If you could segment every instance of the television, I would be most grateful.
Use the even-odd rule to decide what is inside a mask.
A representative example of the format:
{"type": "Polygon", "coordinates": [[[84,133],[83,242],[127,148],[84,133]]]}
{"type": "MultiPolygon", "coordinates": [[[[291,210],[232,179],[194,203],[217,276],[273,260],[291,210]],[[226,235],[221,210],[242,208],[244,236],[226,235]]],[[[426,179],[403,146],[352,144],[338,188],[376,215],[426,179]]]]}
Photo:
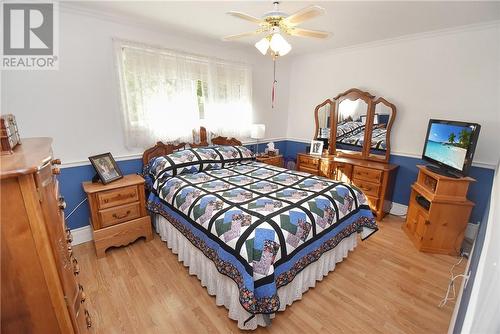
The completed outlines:
{"type": "Polygon", "coordinates": [[[480,125],[476,123],[472,123],[444,120],[430,119],[428,126],[422,157],[422,159],[429,162],[434,165],[427,166],[428,169],[434,172],[451,177],[461,177],[467,175],[472,162],[480,129],[480,125]]]}

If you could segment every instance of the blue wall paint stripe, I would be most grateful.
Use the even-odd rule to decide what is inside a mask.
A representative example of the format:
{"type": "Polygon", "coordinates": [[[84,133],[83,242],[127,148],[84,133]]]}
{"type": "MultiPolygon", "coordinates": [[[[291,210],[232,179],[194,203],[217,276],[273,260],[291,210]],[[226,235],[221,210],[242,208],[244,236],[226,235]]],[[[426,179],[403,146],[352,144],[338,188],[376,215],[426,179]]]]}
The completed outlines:
{"type": "MultiPolygon", "coordinates": [[[[82,200],[87,197],[82,188],[82,182],[91,180],[95,172],[89,162],[89,165],[73,167],[63,168],[59,178],[61,193],[65,198],[67,205],[66,213],[68,213],[82,200]]],[[[476,167],[472,167],[469,175],[477,180],[469,189],[468,198],[472,201],[476,203],[471,215],[471,222],[480,222],[484,215],[491,192],[494,174],[494,170],[485,168],[476,167]]],[[[416,164],[427,164],[420,159],[395,155],[391,155],[391,162],[400,166],[397,174],[393,197],[393,201],[402,204],[407,205],[409,200],[411,184],[417,179],[417,171],[416,164]]],[[[296,159],[297,153],[306,152],[306,143],[288,140],[275,142],[275,147],[279,149],[285,160],[296,159]]],[[[67,221],[68,226],[73,229],[85,226],[89,224],[89,211],[88,204],[86,203],[78,208],[74,213],[67,221]]],[[[128,174],[139,173],[142,168],[142,162],[140,158],[116,162],[124,174],[128,174]]],[[[263,152],[267,143],[259,143],[259,152],[263,152]]],[[[245,145],[253,150],[255,145],[245,145]]]]}

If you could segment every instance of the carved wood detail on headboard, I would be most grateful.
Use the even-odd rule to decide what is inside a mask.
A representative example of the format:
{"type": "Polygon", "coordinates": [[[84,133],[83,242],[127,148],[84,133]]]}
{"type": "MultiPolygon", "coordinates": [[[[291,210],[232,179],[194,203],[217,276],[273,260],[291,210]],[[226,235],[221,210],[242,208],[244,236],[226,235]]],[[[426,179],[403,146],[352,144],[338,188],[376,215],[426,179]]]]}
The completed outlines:
{"type": "Polygon", "coordinates": [[[142,158],[143,165],[145,165],[153,158],[165,155],[172,153],[177,150],[182,149],[184,149],[186,145],[185,143],[173,144],[165,144],[160,141],[156,143],[156,145],[144,151],[142,158]]]}
{"type": "Polygon", "coordinates": [[[234,138],[222,137],[223,136],[218,136],[213,138],[212,138],[211,142],[215,145],[230,145],[241,146],[242,144],[242,142],[234,138]]]}
{"type": "MultiPolygon", "coordinates": [[[[154,146],[145,150],[142,157],[143,165],[145,165],[153,158],[169,154],[174,152],[174,151],[186,148],[186,146],[193,147],[200,147],[209,146],[207,138],[207,131],[205,127],[200,127],[200,143],[189,143],[169,144],[165,144],[160,141],[154,146]]],[[[231,138],[219,136],[212,138],[211,142],[215,145],[234,145],[238,146],[242,145],[242,142],[234,138],[231,138]]],[[[193,135],[194,138],[194,132],[193,135]]]]}

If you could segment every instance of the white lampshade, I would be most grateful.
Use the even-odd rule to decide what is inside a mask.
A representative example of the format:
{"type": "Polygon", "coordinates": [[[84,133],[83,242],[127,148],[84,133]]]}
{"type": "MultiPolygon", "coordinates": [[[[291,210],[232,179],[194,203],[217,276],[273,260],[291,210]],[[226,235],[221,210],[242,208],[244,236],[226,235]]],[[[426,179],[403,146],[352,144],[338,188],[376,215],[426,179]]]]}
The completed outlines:
{"type": "Polygon", "coordinates": [[[287,54],[291,49],[291,45],[278,33],[274,33],[271,38],[269,45],[273,52],[279,55],[279,56],[283,56],[287,54]]]}
{"type": "Polygon", "coordinates": [[[265,137],[265,124],[253,124],[251,130],[251,138],[254,139],[261,139],[265,137]]]}
{"type": "Polygon", "coordinates": [[[266,37],[264,38],[263,38],[259,41],[256,44],[255,42],[255,47],[265,56],[269,48],[270,43],[267,37],[266,37]]]}

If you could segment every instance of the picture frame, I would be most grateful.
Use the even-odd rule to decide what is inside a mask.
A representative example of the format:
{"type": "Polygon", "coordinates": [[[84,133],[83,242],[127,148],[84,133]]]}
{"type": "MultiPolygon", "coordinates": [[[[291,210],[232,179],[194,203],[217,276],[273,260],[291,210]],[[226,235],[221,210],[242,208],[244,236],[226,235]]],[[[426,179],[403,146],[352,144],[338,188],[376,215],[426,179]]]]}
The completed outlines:
{"type": "Polygon", "coordinates": [[[323,141],[316,140],[312,140],[311,142],[310,151],[309,153],[312,155],[322,155],[323,149],[323,145],[324,145],[323,141]]]}
{"type": "Polygon", "coordinates": [[[92,182],[97,182],[100,180],[103,184],[107,184],[113,181],[123,178],[123,175],[111,153],[107,153],[99,154],[88,158],[96,172],[96,174],[92,180],[92,182]]]}

